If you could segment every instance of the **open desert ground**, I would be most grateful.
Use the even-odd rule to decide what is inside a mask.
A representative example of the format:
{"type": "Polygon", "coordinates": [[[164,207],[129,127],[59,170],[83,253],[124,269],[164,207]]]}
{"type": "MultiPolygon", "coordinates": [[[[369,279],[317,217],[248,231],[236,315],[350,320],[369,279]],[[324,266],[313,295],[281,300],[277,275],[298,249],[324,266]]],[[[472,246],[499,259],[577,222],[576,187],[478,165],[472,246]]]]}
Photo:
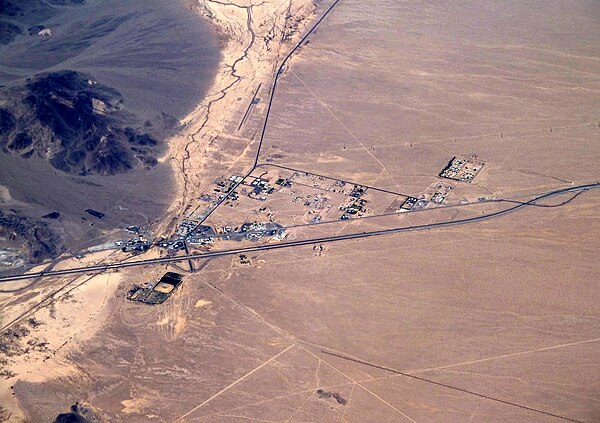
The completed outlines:
{"type": "MultiPolygon", "coordinates": [[[[183,122],[185,131],[169,144],[178,187],[175,200],[156,232],[168,235],[182,218],[195,218],[203,209],[202,195],[213,191],[215,178],[237,175],[267,179],[276,189],[263,200],[227,197],[202,218],[215,227],[239,226],[259,218],[287,229],[284,242],[324,239],[279,249],[251,247],[260,243],[223,238],[199,252],[250,246],[248,253],[71,275],[7,283],[0,299],[3,342],[0,421],[49,422],[78,402],[93,422],[535,422],[600,422],[600,268],[597,262],[600,250],[600,102],[600,5],[594,1],[450,1],[346,0],[317,2],[220,2],[208,0],[197,8],[219,25],[226,43],[220,69],[206,98],[183,122]],[[166,270],[185,274],[183,284],[165,303],[153,306],[126,300],[132,285],[158,279],[166,270]],[[355,217],[341,218],[338,206],[320,207],[358,186],[366,205],[355,217]],[[440,173],[453,157],[463,157],[481,168],[471,182],[442,178],[440,173]],[[410,211],[399,209],[410,198],[421,201],[410,211]],[[336,237],[366,233],[374,235],[334,241],[336,237]],[[555,191],[557,195],[530,202],[534,197],[555,191]],[[284,58],[302,40],[289,61],[284,58]],[[431,200],[443,190],[441,203],[431,200]]],[[[85,257],[87,264],[137,260],[120,252],[85,257]]],[[[82,261],[62,263],[63,268],[82,266],[82,261]]],[[[355,206],[340,202],[346,212],[355,206]]]]}

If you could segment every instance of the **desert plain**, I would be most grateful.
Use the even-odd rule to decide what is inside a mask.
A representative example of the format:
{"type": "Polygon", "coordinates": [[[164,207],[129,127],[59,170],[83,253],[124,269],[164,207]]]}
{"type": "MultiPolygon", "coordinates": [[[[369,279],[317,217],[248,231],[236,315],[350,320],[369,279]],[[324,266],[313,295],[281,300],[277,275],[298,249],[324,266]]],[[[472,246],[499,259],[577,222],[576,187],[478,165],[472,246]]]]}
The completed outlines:
{"type": "MultiPolygon", "coordinates": [[[[193,9],[218,25],[223,42],[222,65],[203,103],[182,120],[183,132],[170,140],[168,156],[177,177],[176,199],[154,229],[158,235],[170,236],[183,219],[197,219],[220,229],[257,221],[281,225],[286,238],[236,241],[224,230],[215,244],[190,247],[192,253],[251,247],[243,256],[236,253],[118,269],[2,282],[0,298],[1,340],[0,422],[53,422],[61,412],[92,422],[600,422],[600,268],[596,260],[600,252],[600,59],[600,6],[596,1],[452,2],[379,0],[229,2],[205,1],[193,9]],[[126,299],[132,285],[157,279],[168,270],[184,274],[184,282],[165,303],[152,306],[126,299]],[[454,156],[475,163],[478,169],[471,181],[440,176],[454,156]],[[228,193],[204,210],[207,194],[214,195],[215,180],[240,175],[243,180],[228,193]],[[280,242],[297,243],[284,248],[253,248],[280,242]],[[254,191],[263,180],[268,192],[254,191]]],[[[115,251],[56,261],[54,269],[165,256],[153,249],[139,257],[115,251]]]]}

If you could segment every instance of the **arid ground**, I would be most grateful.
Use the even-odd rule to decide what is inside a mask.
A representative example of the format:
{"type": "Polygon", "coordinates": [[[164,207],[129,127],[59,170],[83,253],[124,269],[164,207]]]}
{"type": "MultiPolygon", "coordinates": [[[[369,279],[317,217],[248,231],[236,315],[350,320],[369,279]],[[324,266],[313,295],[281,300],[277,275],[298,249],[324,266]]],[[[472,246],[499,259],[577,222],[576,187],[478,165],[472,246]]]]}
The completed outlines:
{"type": "MultiPolygon", "coordinates": [[[[0,301],[2,324],[0,422],[53,422],[58,414],[86,415],[89,422],[591,422],[600,422],[600,221],[600,151],[600,5],[595,1],[470,2],[340,0],[335,2],[272,1],[254,5],[245,0],[221,2],[206,0],[197,10],[212,18],[227,37],[220,74],[205,101],[183,121],[187,131],[170,143],[178,178],[177,200],[156,232],[167,235],[181,218],[193,216],[218,176],[244,175],[252,169],[275,180],[295,171],[294,184],[262,200],[227,200],[206,220],[218,227],[246,224],[252,216],[266,216],[289,226],[286,240],[293,241],[413,226],[421,229],[343,241],[226,255],[194,262],[190,273],[187,262],[3,283],[0,301]],[[367,185],[366,208],[343,222],[336,207],[316,212],[333,190],[319,187],[329,179],[309,179],[305,172],[335,178],[340,186],[367,185]],[[185,273],[183,285],[163,304],[151,306],[126,300],[127,291],[135,284],[158,279],[166,271],[185,273]],[[441,171],[455,155],[484,165],[471,183],[439,177],[441,171]],[[284,57],[331,5],[331,11],[276,75],[284,57]],[[578,186],[590,187],[523,204],[542,193],[578,186]],[[420,200],[413,211],[397,212],[405,198],[420,200]],[[474,220],[519,205],[513,212],[474,220]],[[332,222],[315,221],[316,216],[339,216],[332,222]],[[427,227],[437,222],[465,221],[461,224],[427,227]],[[444,191],[440,204],[431,198],[444,191]],[[278,84],[270,102],[274,77],[278,84]]],[[[86,257],[85,263],[136,260],[120,252],[86,257]]],[[[201,251],[254,244],[222,239],[201,251]]],[[[56,267],[82,266],[67,260],[56,267]]],[[[143,257],[159,256],[153,249],[143,257]]]]}

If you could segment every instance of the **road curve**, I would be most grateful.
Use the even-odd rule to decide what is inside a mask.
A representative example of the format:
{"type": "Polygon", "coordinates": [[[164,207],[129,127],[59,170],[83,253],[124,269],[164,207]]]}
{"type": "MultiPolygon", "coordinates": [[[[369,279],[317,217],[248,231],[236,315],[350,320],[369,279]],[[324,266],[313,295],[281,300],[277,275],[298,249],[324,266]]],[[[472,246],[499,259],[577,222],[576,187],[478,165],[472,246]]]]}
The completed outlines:
{"type": "Polygon", "coordinates": [[[526,202],[519,203],[506,209],[478,216],[463,219],[437,222],[429,224],[400,227],[342,235],[324,237],[262,245],[194,254],[188,254],[180,256],[137,260],[128,262],[95,265],[69,269],[40,272],[0,277],[0,282],[18,281],[32,278],[57,276],[142,266],[147,265],[164,264],[199,259],[206,259],[229,255],[242,254],[260,251],[273,250],[308,245],[319,244],[370,237],[396,233],[431,229],[473,223],[502,216],[528,206],[532,206],[538,201],[569,192],[579,192],[600,188],[600,182],[587,184],[558,189],[541,194],[526,202]]]}

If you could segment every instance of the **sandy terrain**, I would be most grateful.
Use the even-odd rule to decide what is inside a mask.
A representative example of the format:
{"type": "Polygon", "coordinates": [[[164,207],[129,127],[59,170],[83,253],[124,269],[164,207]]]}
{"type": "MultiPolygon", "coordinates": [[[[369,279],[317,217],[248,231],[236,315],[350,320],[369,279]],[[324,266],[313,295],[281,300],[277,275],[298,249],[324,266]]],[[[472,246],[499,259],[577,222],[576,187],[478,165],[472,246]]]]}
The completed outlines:
{"type": "MultiPolygon", "coordinates": [[[[521,224],[509,218],[481,224],[476,232],[457,229],[411,234],[399,241],[393,237],[330,245],[317,257],[310,247],[251,257],[260,266],[239,268],[230,257],[213,260],[201,272],[189,276],[178,294],[159,308],[127,303],[120,288],[102,332],[68,357],[82,369],[77,377],[41,384],[19,381],[14,389],[34,421],[50,410],[62,410],[82,398],[102,410],[107,421],[243,421],[247,418],[274,421],[364,421],[375,416],[381,421],[394,421],[555,421],[547,415],[501,402],[505,401],[584,421],[594,421],[594,406],[600,386],[597,375],[598,316],[593,257],[599,251],[585,240],[599,235],[588,230],[595,220],[593,210],[581,201],[550,214],[539,209],[528,209],[521,224]],[[558,261],[570,263],[548,275],[547,268],[558,261]],[[534,263],[523,258],[541,252],[546,259],[534,263]],[[340,355],[369,364],[339,359],[340,355]],[[425,380],[398,375],[399,371],[425,380]],[[454,263],[474,263],[471,267],[454,263]]],[[[136,271],[141,278],[156,277],[164,269],[149,268],[136,271]]]]}
{"type": "MultiPolygon", "coordinates": [[[[62,285],[59,297],[18,324],[28,332],[17,332],[17,346],[30,346],[29,354],[9,356],[3,368],[16,373],[3,381],[0,399],[13,414],[9,421],[49,422],[80,400],[91,406],[104,421],[117,422],[506,422],[600,421],[600,323],[597,257],[600,253],[599,189],[546,200],[537,206],[555,205],[573,199],[560,207],[525,207],[514,213],[473,224],[248,254],[246,264],[236,254],[199,262],[168,302],[153,307],[125,300],[126,292],[133,284],[156,280],[166,271],[184,272],[183,265],[139,267],[105,275],[43,279],[17,294],[2,294],[0,306],[6,316],[18,316],[62,285]]],[[[260,161],[299,168],[429,199],[444,165],[455,155],[476,155],[486,166],[472,184],[442,180],[453,187],[442,207],[294,228],[288,234],[293,240],[473,217],[500,210],[507,205],[477,199],[522,196],[599,180],[600,65],[598,5],[594,1],[497,3],[343,0],[289,64],[279,82],[260,161]]],[[[315,13],[309,1],[267,2],[256,5],[205,0],[196,10],[212,18],[223,31],[224,52],[221,69],[205,102],[186,118],[187,133],[171,143],[171,162],[179,171],[179,195],[160,231],[171,234],[177,218],[190,213],[202,192],[212,190],[214,178],[250,170],[270,85],[277,64],[309,22],[330,3],[319,3],[315,13]],[[255,92],[260,100],[247,120],[242,119],[255,92]]],[[[298,207],[283,194],[263,202],[292,222],[306,222],[302,201],[298,207]]],[[[257,207],[247,201],[211,216],[219,225],[238,224],[257,207]]],[[[378,213],[395,203],[396,197],[368,195],[378,213]]],[[[121,256],[87,257],[82,260],[122,260],[121,256]]]]}
{"type": "Polygon", "coordinates": [[[114,0],[62,0],[58,2],[6,0],[2,6],[2,25],[9,21],[18,24],[23,34],[8,45],[0,45],[0,74],[2,119],[0,143],[5,151],[0,156],[0,184],[3,190],[8,189],[15,202],[0,204],[1,211],[6,215],[25,216],[48,225],[63,241],[44,257],[52,257],[64,247],[81,248],[85,241],[92,243],[107,231],[132,225],[149,226],[167,210],[174,196],[170,162],[148,168],[136,165],[126,173],[114,174],[133,151],[128,146],[126,155],[116,144],[92,161],[106,166],[106,173],[82,176],[80,170],[64,165],[63,158],[71,161],[75,149],[92,153],[101,128],[119,132],[126,126],[152,132],[158,141],[156,154],[164,154],[167,149],[162,141],[177,130],[177,123],[196,107],[213,81],[220,58],[217,38],[212,25],[202,17],[189,11],[188,1],[136,0],[125,2],[114,0]],[[66,100],[76,91],[78,100],[84,101],[86,90],[90,93],[101,86],[91,103],[103,102],[108,109],[99,114],[85,107],[70,108],[73,100],[66,100]],[[22,99],[32,93],[26,79],[46,82],[37,86],[38,98],[45,99],[43,107],[24,107],[22,99]],[[27,132],[35,141],[24,150],[9,150],[6,143],[27,132]],[[102,92],[120,96],[122,116],[117,117],[102,92]],[[64,70],[73,71],[92,82],[82,85],[77,83],[79,78],[55,78],[64,70]],[[52,36],[38,36],[36,28],[39,23],[52,30],[52,36]],[[43,111],[49,109],[52,119],[42,129],[43,111]],[[102,220],[89,216],[87,208],[106,214],[102,220]],[[54,73],[53,83],[35,74],[54,73]],[[60,212],[60,217],[53,219],[41,218],[51,212],[60,212]],[[67,122],[62,127],[51,122],[67,122]],[[82,148],[81,141],[89,145],[82,148]],[[47,163],[54,157],[54,164],[47,163]]]}
{"type": "Polygon", "coordinates": [[[480,5],[474,13],[469,2],[456,2],[442,7],[410,2],[385,2],[374,10],[367,1],[347,1],[319,31],[319,39],[308,45],[279,84],[263,151],[263,160],[272,155],[275,163],[361,181],[415,195],[421,193],[452,155],[473,153],[488,163],[488,171],[476,184],[480,194],[509,195],[524,189],[536,190],[581,181],[596,181],[600,172],[597,141],[600,136],[598,100],[600,63],[598,59],[598,5],[593,2],[578,2],[566,18],[558,1],[542,7],[536,2],[515,10],[514,4],[480,5]],[[527,25],[515,18],[521,14],[527,17],[527,25]]]}
{"type": "MultiPolygon", "coordinates": [[[[288,2],[280,1],[266,2],[255,6],[248,2],[226,4],[218,2],[204,1],[194,6],[195,11],[208,17],[216,24],[221,32],[223,48],[220,70],[203,103],[182,122],[188,127],[179,138],[172,140],[170,146],[172,153],[165,156],[166,161],[172,160],[177,175],[181,176],[178,191],[180,201],[172,205],[173,215],[180,215],[186,210],[182,206],[198,195],[198,184],[206,183],[206,169],[213,165],[210,172],[222,172],[224,168],[235,166],[235,161],[222,159],[221,149],[212,147],[213,143],[227,131],[227,127],[243,115],[246,104],[243,100],[249,99],[258,84],[268,85],[278,59],[299,35],[316,8],[309,0],[295,0],[288,2]],[[214,166],[217,161],[226,165],[222,168],[214,166]]],[[[106,306],[116,296],[114,291],[121,277],[117,274],[112,273],[104,275],[62,278],[21,283],[3,284],[1,322],[20,329],[32,317],[43,323],[18,334],[9,333],[9,338],[15,341],[16,350],[11,352],[1,369],[15,375],[2,381],[0,417],[20,422],[23,417],[22,412],[11,398],[12,385],[16,379],[40,382],[49,379],[67,377],[77,370],[70,360],[63,361],[100,328],[107,315],[106,306]],[[43,347],[27,343],[41,340],[43,347]],[[19,323],[10,323],[20,317],[19,323]]],[[[82,259],[59,259],[55,269],[126,259],[118,253],[103,252],[87,256],[82,259]]],[[[172,320],[165,316],[159,323],[161,327],[172,328],[175,335],[185,327],[185,317],[179,316],[172,320]]],[[[133,276],[125,277],[125,286],[159,277],[158,273],[145,271],[141,279],[139,272],[133,271],[133,276]]],[[[50,415],[26,417],[35,421],[49,421],[59,412],[68,410],[69,404],[54,408],[50,415]]],[[[126,414],[139,408],[139,401],[124,401],[126,414]]],[[[248,145],[253,140],[240,136],[241,143],[248,145]]],[[[172,229],[169,219],[165,219],[167,231],[172,229]]],[[[208,305],[199,300],[195,306],[199,308],[208,305]]],[[[42,271],[43,266],[30,271],[42,271]]]]}
{"type": "MultiPolygon", "coordinates": [[[[5,374],[0,383],[0,404],[18,421],[21,413],[11,397],[12,388],[14,377],[5,377],[12,375],[32,381],[41,382],[55,378],[64,378],[77,373],[76,369],[67,358],[77,349],[77,345],[91,339],[95,333],[102,329],[102,325],[108,315],[108,299],[114,296],[114,292],[119,284],[120,276],[114,272],[101,275],[81,278],[75,281],[69,289],[56,296],[52,302],[47,301],[44,306],[30,313],[18,323],[12,326],[12,331],[4,332],[2,336],[2,345],[8,348],[8,354],[3,354],[4,363],[2,369],[10,369],[11,374],[5,374]],[[15,337],[14,332],[21,331],[24,327],[27,331],[15,337]]],[[[25,313],[53,290],[54,286],[47,286],[28,290],[25,295],[12,294],[10,302],[4,294],[2,308],[16,314],[13,316],[6,313],[2,314],[3,324],[8,322],[11,317],[15,317],[25,313]]]]}
{"type": "MultiPolygon", "coordinates": [[[[255,5],[249,0],[230,2],[203,0],[196,8],[197,12],[205,15],[217,25],[223,37],[222,61],[219,72],[203,103],[184,120],[186,127],[184,134],[170,142],[171,157],[178,177],[178,190],[181,194],[171,207],[171,216],[181,216],[212,180],[222,174],[230,173],[231,169],[248,168],[249,162],[239,163],[252,145],[256,134],[235,130],[244,113],[253,94],[260,85],[264,86],[261,96],[266,97],[279,59],[291,48],[291,41],[296,40],[316,8],[310,0],[268,1],[255,5]]],[[[165,219],[166,224],[165,233],[172,229],[171,220],[165,219]]]]}

